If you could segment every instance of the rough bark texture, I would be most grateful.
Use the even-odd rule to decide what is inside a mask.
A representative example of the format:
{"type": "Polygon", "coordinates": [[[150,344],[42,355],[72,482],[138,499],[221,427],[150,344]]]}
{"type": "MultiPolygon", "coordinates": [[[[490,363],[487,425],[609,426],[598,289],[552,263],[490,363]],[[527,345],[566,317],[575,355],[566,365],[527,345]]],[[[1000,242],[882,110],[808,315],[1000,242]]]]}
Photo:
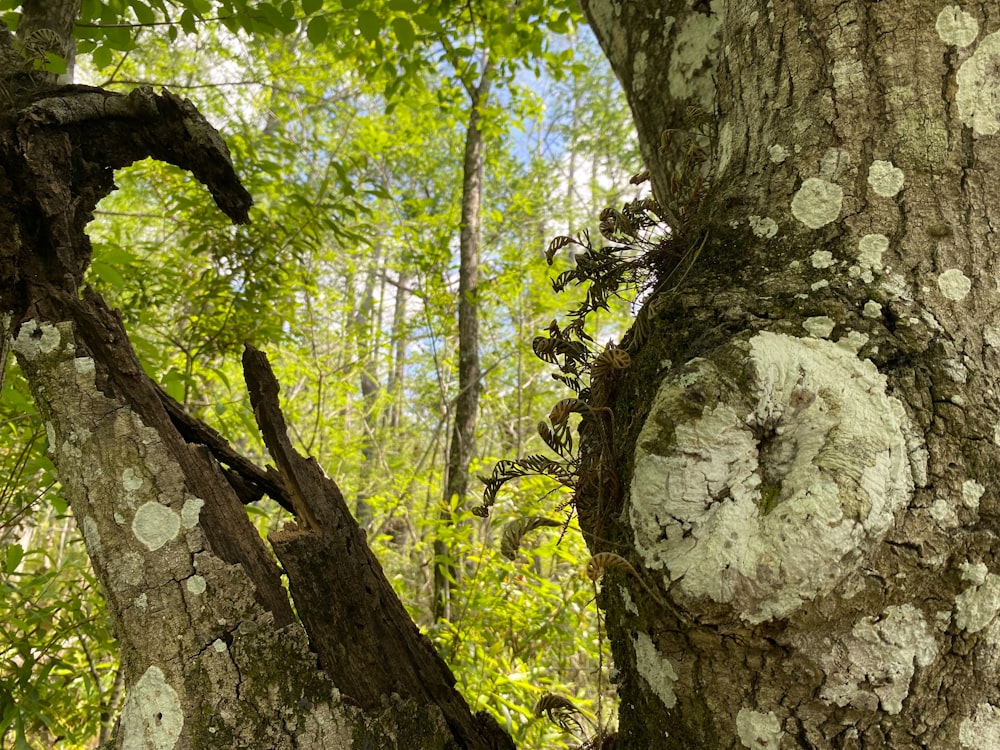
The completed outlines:
{"type": "Polygon", "coordinates": [[[315,465],[291,451],[277,407],[277,384],[258,360],[247,367],[261,427],[279,469],[251,468],[215,433],[184,414],[144,374],[117,315],[89,290],[77,293],[91,254],[84,228],[96,203],[113,188],[112,170],[150,155],[194,172],[233,221],[246,221],[250,198],[237,179],[222,139],[186,100],[140,88],[127,97],[81,86],[24,92],[28,103],[0,112],[0,314],[46,422],[49,444],[65,491],[106,594],[120,646],[127,696],[114,746],[161,748],[511,748],[510,739],[487,716],[473,716],[454,689],[452,674],[406,616],[332,482],[315,465]],[[249,522],[241,502],[264,492],[294,510],[299,526],[276,535],[272,544],[284,565],[303,625],[298,624],[272,558],[249,522]]]}
{"type": "Polygon", "coordinates": [[[996,527],[1000,506],[1000,397],[995,374],[1000,366],[995,228],[1000,220],[1000,21],[995,4],[846,0],[634,3],[588,0],[583,5],[630,98],[655,190],[694,263],[681,284],[668,283],[646,302],[647,331],[626,338],[633,362],[613,401],[622,492],[580,498],[592,547],[627,555],[647,583],[658,586],[679,608],[677,617],[629,579],[607,580],[602,596],[616,663],[623,670],[620,748],[1000,748],[1000,566],[996,527]],[[694,208],[677,161],[693,144],[709,152],[704,171],[711,185],[694,208]],[[712,117],[710,140],[670,129],[695,131],[703,110],[712,117]]]}

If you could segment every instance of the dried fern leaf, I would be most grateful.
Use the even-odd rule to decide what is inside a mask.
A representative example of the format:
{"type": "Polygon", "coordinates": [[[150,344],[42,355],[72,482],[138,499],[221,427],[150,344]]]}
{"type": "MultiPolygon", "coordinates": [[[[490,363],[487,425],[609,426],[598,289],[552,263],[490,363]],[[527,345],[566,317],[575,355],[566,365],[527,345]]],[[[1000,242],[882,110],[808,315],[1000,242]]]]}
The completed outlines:
{"type": "Polygon", "coordinates": [[[570,699],[553,693],[545,693],[534,706],[534,713],[536,717],[546,716],[551,721],[566,732],[581,731],[581,726],[575,715],[580,713],[570,699]]]}
{"type": "Polygon", "coordinates": [[[506,524],[503,528],[500,550],[502,555],[511,561],[516,558],[525,534],[538,528],[545,527],[555,527],[562,526],[561,522],[542,516],[528,516],[516,519],[506,524]]]}
{"type": "Polygon", "coordinates": [[[630,574],[638,578],[638,575],[634,568],[629,562],[619,555],[609,552],[602,552],[593,556],[588,563],[586,570],[587,575],[591,580],[596,581],[600,579],[606,570],[616,570],[630,574]]]}

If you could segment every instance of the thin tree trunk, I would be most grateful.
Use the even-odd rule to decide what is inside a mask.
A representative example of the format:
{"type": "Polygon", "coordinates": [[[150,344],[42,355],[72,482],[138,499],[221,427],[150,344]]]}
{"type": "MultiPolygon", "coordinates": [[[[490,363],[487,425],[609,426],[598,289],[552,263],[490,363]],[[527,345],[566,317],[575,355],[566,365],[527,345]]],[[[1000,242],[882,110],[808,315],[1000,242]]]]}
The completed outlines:
{"type": "MultiPolygon", "coordinates": [[[[486,60],[477,87],[470,91],[470,106],[463,162],[463,180],[460,237],[460,254],[458,300],[458,328],[459,334],[458,357],[459,390],[454,403],[454,419],[448,454],[441,521],[452,523],[452,499],[463,500],[468,489],[469,467],[474,454],[480,383],[478,302],[478,280],[481,231],[481,207],[485,161],[485,146],[481,124],[484,109],[487,105],[493,74],[493,63],[486,60]]],[[[451,560],[448,545],[441,539],[435,539],[434,614],[436,619],[450,617],[450,584],[457,578],[458,570],[451,560]]]]}
{"type": "Polygon", "coordinates": [[[355,504],[355,516],[362,527],[368,527],[373,517],[372,509],[367,500],[369,493],[369,483],[376,459],[375,436],[378,421],[375,412],[381,387],[376,376],[376,353],[377,345],[374,334],[378,324],[375,318],[375,286],[380,274],[381,243],[377,243],[370,260],[360,301],[354,316],[354,326],[355,350],[359,361],[363,436],[361,451],[363,458],[359,489],[355,504]]]}

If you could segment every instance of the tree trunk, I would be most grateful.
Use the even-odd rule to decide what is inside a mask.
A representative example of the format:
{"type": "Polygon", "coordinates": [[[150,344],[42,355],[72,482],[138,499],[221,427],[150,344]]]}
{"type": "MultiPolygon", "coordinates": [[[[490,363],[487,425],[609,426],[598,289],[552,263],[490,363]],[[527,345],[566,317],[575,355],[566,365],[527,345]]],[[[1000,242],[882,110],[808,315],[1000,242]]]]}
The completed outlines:
{"type": "Polygon", "coordinates": [[[621,682],[621,748],[986,748],[1000,744],[1000,578],[997,536],[1000,416],[995,227],[1000,223],[1000,36],[993,2],[946,5],[922,0],[847,0],[631,3],[583,0],[585,10],[629,97],[660,210],[675,232],[648,260],[659,266],[653,292],[623,344],[632,354],[630,367],[607,398],[617,431],[600,476],[619,479],[610,490],[580,492],[578,509],[592,549],[627,556],[639,578],[608,574],[601,598],[621,682]]]}
{"type": "MultiPolygon", "coordinates": [[[[243,363],[257,420],[277,469],[260,470],[238,455],[217,433],[187,415],[146,377],[118,317],[91,291],[78,292],[91,255],[84,229],[97,202],[113,189],[113,170],[150,155],[186,169],[209,188],[220,208],[236,222],[247,222],[250,197],[237,180],[224,142],[187,100],[141,88],[125,96],[87,87],[40,88],[28,71],[7,68],[7,80],[22,83],[15,105],[0,112],[0,317],[13,336],[13,347],[44,417],[54,462],[107,600],[121,650],[126,699],[114,743],[117,748],[337,748],[341,747],[512,748],[511,740],[485,715],[473,716],[455,689],[452,673],[406,615],[336,487],[316,465],[292,451],[278,404],[278,386],[262,354],[249,349],[243,363]],[[279,570],[241,506],[265,493],[295,512],[296,522],[268,538],[283,570],[279,570]],[[287,575],[295,614],[279,576],[287,575]]],[[[18,59],[8,35],[0,35],[0,61],[18,59]]]]}
{"type": "MultiPolygon", "coordinates": [[[[452,498],[464,499],[468,489],[469,469],[475,446],[475,433],[480,387],[478,300],[479,250],[481,235],[481,208],[483,176],[485,164],[485,147],[481,122],[492,82],[494,64],[486,59],[477,86],[469,90],[470,104],[463,163],[458,300],[458,392],[454,405],[454,419],[448,454],[441,521],[452,522],[452,498]]],[[[435,560],[434,577],[434,619],[450,619],[450,588],[457,575],[457,568],[450,559],[449,547],[442,538],[434,541],[435,560]]]]}

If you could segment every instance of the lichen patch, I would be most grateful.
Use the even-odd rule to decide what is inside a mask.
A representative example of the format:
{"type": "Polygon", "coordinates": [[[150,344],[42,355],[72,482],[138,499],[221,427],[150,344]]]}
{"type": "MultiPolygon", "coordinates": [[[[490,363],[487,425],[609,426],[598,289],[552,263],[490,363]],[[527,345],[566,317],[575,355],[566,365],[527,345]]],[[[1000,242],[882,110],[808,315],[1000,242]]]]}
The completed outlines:
{"type": "Polygon", "coordinates": [[[958,627],[972,633],[980,631],[992,621],[1000,610],[1000,575],[992,574],[987,575],[985,579],[981,584],[972,586],[960,593],[955,599],[955,622],[958,627]]]}
{"type": "Polygon", "coordinates": [[[820,661],[827,678],[819,694],[823,700],[842,706],[851,705],[865,711],[882,710],[889,714],[899,714],[909,691],[916,668],[929,666],[936,659],[938,648],[933,633],[922,612],[911,604],[889,606],[881,617],[865,617],[856,623],[849,635],[837,640],[835,644],[824,643],[820,661]]]}
{"type": "Polygon", "coordinates": [[[975,17],[964,11],[957,5],[948,5],[938,14],[935,27],[941,40],[947,44],[959,47],[966,47],[974,41],[979,31],[979,24],[975,17]]]}
{"type": "Polygon", "coordinates": [[[913,487],[901,403],[886,394],[886,381],[872,363],[827,340],[763,333],[719,351],[713,360],[693,359],[662,384],[638,440],[629,514],[637,550],[649,569],[664,570],[664,584],[683,605],[696,608],[703,602],[721,603],[743,621],[754,623],[785,616],[816,596],[828,593],[860,564],[863,550],[880,540],[892,523],[895,513],[907,505],[913,487]]]}
{"type": "Polygon", "coordinates": [[[814,268],[821,269],[829,268],[834,262],[832,253],[827,250],[816,250],[810,257],[811,264],[814,268]]]}
{"type": "Polygon", "coordinates": [[[979,704],[970,716],[962,720],[959,729],[959,741],[963,748],[972,748],[976,750],[1000,750],[1000,710],[991,704],[983,702],[979,704]]]}
{"type": "Polygon", "coordinates": [[[737,732],[743,746],[755,750],[778,750],[783,733],[780,722],[773,710],[765,713],[743,707],[738,711],[736,722],[737,732]]]}
{"type": "Polygon", "coordinates": [[[61,335],[56,326],[48,323],[40,323],[33,319],[23,323],[12,345],[13,350],[28,361],[32,361],[43,355],[50,353],[57,348],[61,340],[61,335]]]}
{"type": "Polygon", "coordinates": [[[893,197],[902,189],[904,182],[904,175],[901,169],[895,166],[890,161],[874,160],[869,168],[868,183],[876,194],[883,197],[893,197]]]}
{"type": "Polygon", "coordinates": [[[180,736],[184,721],[178,694],[166,680],[164,672],[154,665],[149,667],[140,679],[128,690],[119,730],[122,737],[121,747],[125,750],[170,750],[175,747],[180,736]]]}
{"type": "Polygon", "coordinates": [[[794,217],[808,227],[816,229],[826,225],[836,220],[841,211],[843,199],[843,190],[839,185],[820,178],[813,177],[805,180],[793,198],[791,204],[791,210],[794,217]]]}
{"type": "Polygon", "coordinates": [[[673,708],[677,701],[673,686],[678,678],[677,674],[669,658],[662,656],[649,636],[643,632],[637,632],[633,640],[637,670],[666,708],[673,708]]]}
{"type": "Polygon", "coordinates": [[[694,97],[699,104],[707,109],[711,107],[714,88],[711,76],[701,75],[706,67],[714,67],[720,46],[720,34],[724,9],[718,0],[711,2],[712,14],[688,13],[675,32],[674,51],[670,59],[668,77],[670,92],[673,97],[682,100],[694,97]]]}
{"type": "Polygon", "coordinates": [[[770,217],[762,217],[758,215],[751,215],[749,218],[749,224],[751,229],[756,236],[765,239],[774,237],[778,231],[778,224],[770,217]]]}
{"type": "Polygon", "coordinates": [[[962,490],[963,503],[966,507],[974,510],[978,509],[980,500],[985,491],[984,486],[974,479],[963,481],[962,490]]]}
{"type": "Polygon", "coordinates": [[[882,253],[889,249],[889,238],[882,234],[867,234],[858,241],[858,263],[862,268],[874,271],[882,271],[882,253]]]}
{"type": "Polygon", "coordinates": [[[986,36],[981,40],[972,56],[967,59],[960,67],[956,77],[958,88],[955,99],[961,121],[972,128],[977,135],[993,135],[1000,131],[1000,79],[995,72],[1000,66],[1000,32],[995,32],[986,36]]]}
{"type": "Polygon", "coordinates": [[[812,336],[818,338],[828,338],[831,334],[835,326],[835,322],[828,316],[814,316],[806,319],[801,326],[812,336]]]}
{"type": "Polygon", "coordinates": [[[155,551],[178,536],[181,525],[181,516],[170,508],[158,502],[151,501],[145,503],[138,508],[132,522],[132,531],[136,538],[150,551],[155,551]]]}
{"type": "Polygon", "coordinates": [[[942,295],[946,298],[955,301],[959,301],[965,298],[971,290],[971,280],[960,270],[956,268],[952,268],[945,271],[939,275],[937,281],[938,287],[942,295]]]}

